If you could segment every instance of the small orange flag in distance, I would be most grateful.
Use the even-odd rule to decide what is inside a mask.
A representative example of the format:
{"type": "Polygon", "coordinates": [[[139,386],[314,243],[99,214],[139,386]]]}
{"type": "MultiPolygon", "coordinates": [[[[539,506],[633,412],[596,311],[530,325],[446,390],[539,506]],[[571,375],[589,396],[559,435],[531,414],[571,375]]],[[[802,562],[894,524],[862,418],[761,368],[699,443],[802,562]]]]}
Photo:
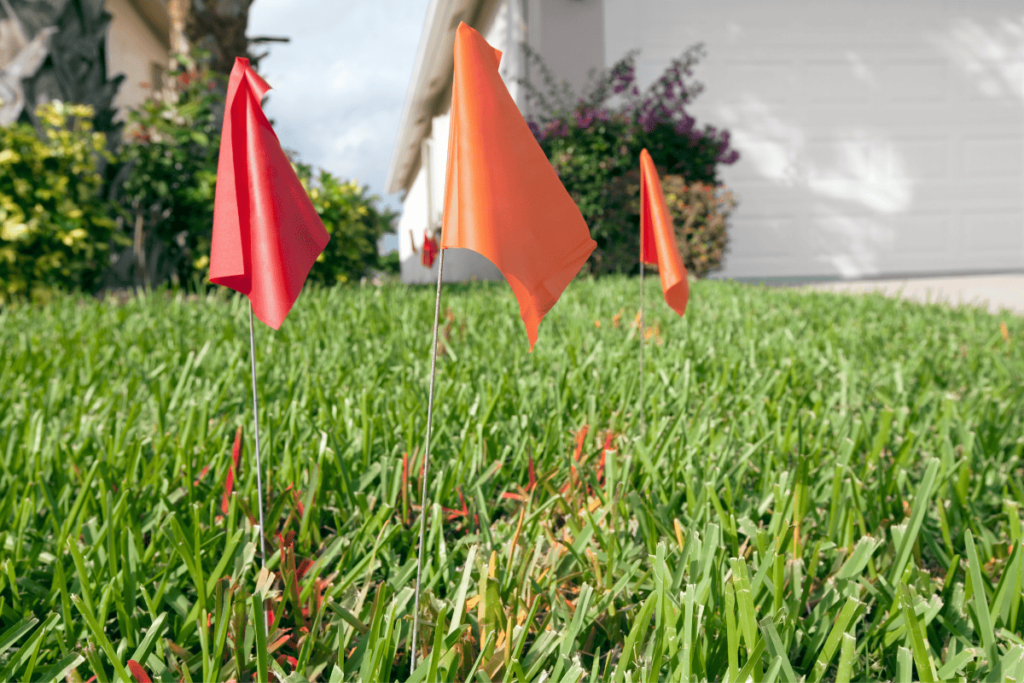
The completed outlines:
{"type": "Polygon", "coordinates": [[[643,149],[640,156],[641,176],[641,259],[643,263],[658,266],[665,302],[681,317],[685,312],[689,296],[689,289],[686,269],[681,259],[671,217],[664,198],[658,174],[653,161],[647,150],[643,149]]]}
{"type": "Polygon", "coordinates": [[[256,318],[278,330],[299,294],[312,265],[328,243],[329,235],[289,162],[261,107],[261,99],[270,88],[251,68],[247,59],[237,58],[229,79],[216,183],[209,281],[235,290],[249,297],[256,318]]]}
{"type": "Polygon", "coordinates": [[[537,338],[537,326],[596,247],[583,218],[539,146],[497,72],[502,53],[490,46],[478,32],[462,22],[457,30],[454,48],[454,72],[442,239],[442,248],[467,248],[482,254],[497,266],[510,285],[518,301],[532,350],[537,338]]]}

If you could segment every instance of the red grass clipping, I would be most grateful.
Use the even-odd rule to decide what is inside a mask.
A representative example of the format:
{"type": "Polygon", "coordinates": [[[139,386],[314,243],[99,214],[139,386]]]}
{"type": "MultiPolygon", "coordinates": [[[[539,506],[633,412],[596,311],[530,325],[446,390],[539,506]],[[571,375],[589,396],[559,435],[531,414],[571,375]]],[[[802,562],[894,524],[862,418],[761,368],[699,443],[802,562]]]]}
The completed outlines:
{"type": "Polygon", "coordinates": [[[454,48],[454,73],[442,238],[441,248],[467,248],[482,254],[501,270],[517,298],[532,350],[536,341],[538,325],[596,247],[581,214],[530,131],[519,110],[506,89],[498,71],[501,52],[491,47],[478,32],[461,22],[457,30],[454,48]]]}
{"type": "Polygon", "coordinates": [[[270,88],[251,68],[247,59],[237,58],[229,80],[218,167],[210,263],[210,281],[235,290],[249,297],[255,316],[274,329],[278,329],[293,305],[313,264],[329,241],[328,233],[291,166],[261,107],[262,97],[270,88]]]}
{"type": "Polygon", "coordinates": [[[139,683],[153,683],[150,677],[139,663],[135,660],[129,659],[127,662],[127,666],[133,678],[139,683]]]}
{"type": "Polygon", "coordinates": [[[227,514],[229,510],[230,498],[233,491],[233,485],[238,471],[243,430],[243,428],[240,424],[236,431],[232,448],[232,460],[224,484],[224,491],[221,504],[221,510],[223,514],[227,514]]]}
{"type": "Polygon", "coordinates": [[[645,148],[640,154],[641,180],[641,259],[643,263],[658,266],[665,302],[681,317],[685,312],[689,296],[687,272],[681,258],[671,217],[664,198],[658,174],[650,154],[645,148]]]}

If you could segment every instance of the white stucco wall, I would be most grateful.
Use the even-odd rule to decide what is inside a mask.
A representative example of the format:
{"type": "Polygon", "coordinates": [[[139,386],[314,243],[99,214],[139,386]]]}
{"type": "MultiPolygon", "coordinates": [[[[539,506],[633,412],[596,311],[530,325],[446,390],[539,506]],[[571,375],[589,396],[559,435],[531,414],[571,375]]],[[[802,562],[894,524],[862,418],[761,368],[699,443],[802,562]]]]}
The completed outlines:
{"type": "Polygon", "coordinates": [[[168,49],[151,27],[143,18],[136,7],[127,0],[106,0],[106,9],[112,16],[107,42],[107,64],[108,78],[125,73],[125,77],[114,100],[114,105],[122,110],[119,115],[122,119],[124,115],[123,107],[140,105],[153,92],[152,65],[156,63],[165,73],[169,62],[168,49]]]}
{"type": "MultiPolygon", "coordinates": [[[[407,284],[425,284],[436,283],[438,265],[437,261],[429,268],[423,265],[421,251],[424,239],[424,232],[429,228],[434,236],[439,239],[442,220],[449,120],[448,114],[433,118],[428,158],[430,177],[428,183],[427,168],[421,167],[406,197],[399,223],[399,253],[402,281],[407,284]],[[431,196],[428,203],[428,189],[431,196]]],[[[448,283],[472,280],[500,280],[504,277],[489,260],[473,251],[462,249],[447,249],[445,255],[443,280],[448,283]]]]}
{"type": "MultiPolygon", "coordinates": [[[[541,55],[545,63],[560,80],[565,80],[578,91],[588,82],[592,71],[601,69],[606,55],[605,38],[608,28],[605,19],[604,0],[521,0],[527,27],[527,36],[530,47],[541,55]]],[[[531,81],[540,86],[541,82],[531,73],[531,81]]]]}
{"type": "Polygon", "coordinates": [[[403,202],[402,212],[398,220],[397,231],[399,245],[398,249],[402,272],[403,281],[408,282],[407,278],[412,278],[412,271],[407,272],[407,264],[414,259],[419,260],[419,250],[423,241],[423,234],[426,224],[426,180],[424,170],[421,168],[414,181],[407,192],[403,202]]]}
{"type": "Polygon", "coordinates": [[[742,159],[723,175],[742,201],[732,220],[731,247],[721,277],[856,277],[903,274],[1024,270],[1024,7],[1017,1],[866,0],[825,2],[805,0],[723,0],[699,4],[692,0],[604,0],[606,63],[611,64],[631,48],[641,47],[637,72],[644,86],[689,45],[704,41],[709,55],[695,73],[707,88],[692,108],[699,122],[728,127],[742,159]]]}
{"type": "MultiPolygon", "coordinates": [[[[450,119],[447,112],[450,107],[450,99],[443,104],[443,113],[433,118],[426,159],[421,159],[421,167],[405,198],[399,223],[399,252],[402,282],[409,284],[424,284],[437,282],[437,262],[430,268],[423,266],[420,252],[427,226],[438,236],[442,217],[450,119]],[[428,221],[428,184],[431,196],[429,204],[432,215],[428,221]],[[430,166],[430,178],[428,183],[426,164],[430,166]]],[[[501,0],[485,27],[477,27],[489,44],[503,52],[499,71],[514,100],[519,96],[518,80],[522,77],[523,61],[520,45],[522,38],[522,0],[501,0]]],[[[504,277],[489,260],[473,251],[461,249],[448,249],[445,254],[444,281],[489,280],[500,280],[504,277]]]]}

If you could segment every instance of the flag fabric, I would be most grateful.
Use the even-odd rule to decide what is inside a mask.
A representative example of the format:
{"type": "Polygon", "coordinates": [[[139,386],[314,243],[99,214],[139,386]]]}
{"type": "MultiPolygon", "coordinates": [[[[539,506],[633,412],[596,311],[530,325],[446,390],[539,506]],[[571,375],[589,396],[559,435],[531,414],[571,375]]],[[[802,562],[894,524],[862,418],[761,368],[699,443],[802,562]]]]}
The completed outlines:
{"type": "Polygon", "coordinates": [[[428,235],[425,231],[422,249],[421,263],[427,268],[431,268],[439,252],[437,239],[433,236],[428,235]]]}
{"type": "Polygon", "coordinates": [[[233,289],[248,297],[257,318],[277,330],[293,305],[313,264],[328,243],[329,237],[306,192],[294,172],[261,107],[262,97],[270,88],[251,68],[247,59],[237,58],[229,79],[218,166],[210,263],[210,281],[233,289]]]}
{"type": "Polygon", "coordinates": [[[531,352],[536,341],[538,325],[596,247],[583,218],[530,131],[498,72],[501,52],[490,46],[478,32],[461,22],[457,30],[454,48],[454,71],[441,248],[468,248],[485,256],[502,272],[515,294],[528,335],[531,352]]]}
{"type": "Polygon", "coordinates": [[[659,177],[653,161],[647,150],[643,149],[640,156],[641,178],[641,260],[645,264],[658,266],[665,302],[680,316],[684,315],[689,296],[687,272],[681,258],[673,225],[663,194],[659,177]]]}

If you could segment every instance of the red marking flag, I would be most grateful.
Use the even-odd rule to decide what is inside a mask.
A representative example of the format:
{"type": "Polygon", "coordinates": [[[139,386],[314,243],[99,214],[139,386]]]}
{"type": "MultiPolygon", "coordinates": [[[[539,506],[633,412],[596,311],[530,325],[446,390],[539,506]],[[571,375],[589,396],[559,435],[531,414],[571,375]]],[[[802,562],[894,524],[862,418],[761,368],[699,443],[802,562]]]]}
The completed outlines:
{"type": "Polygon", "coordinates": [[[251,68],[247,59],[237,58],[229,80],[218,167],[210,264],[210,281],[233,289],[249,297],[255,316],[274,329],[279,328],[298,296],[313,264],[328,243],[329,237],[305,190],[295,174],[261,107],[262,98],[270,88],[251,68]]]}

